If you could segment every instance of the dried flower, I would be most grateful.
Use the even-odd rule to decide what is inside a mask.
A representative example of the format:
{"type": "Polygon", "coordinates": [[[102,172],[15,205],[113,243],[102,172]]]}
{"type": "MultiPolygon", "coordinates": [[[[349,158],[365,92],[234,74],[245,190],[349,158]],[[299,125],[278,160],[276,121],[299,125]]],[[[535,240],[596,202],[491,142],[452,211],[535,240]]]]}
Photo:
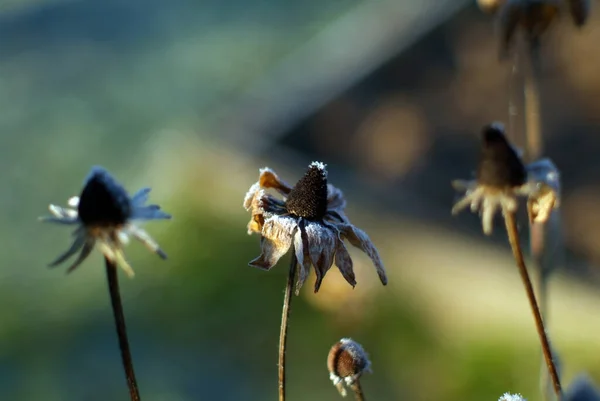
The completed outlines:
{"type": "Polygon", "coordinates": [[[505,393],[500,397],[498,401],[526,401],[525,397],[524,399],[520,394],[515,394],[505,393]]]}
{"type": "Polygon", "coordinates": [[[83,262],[90,254],[96,244],[108,260],[118,265],[131,277],[135,274],[123,255],[122,246],[128,242],[130,236],[139,240],[151,251],[166,259],[166,255],[152,238],[138,225],[143,221],[161,219],[171,219],[170,215],[160,210],[159,205],[145,205],[151,188],[143,188],[130,197],[122,186],[114,180],[104,168],[96,166],[91,169],[80,196],[70,198],[68,202],[69,208],[65,208],[51,204],[49,209],[53,216],[42,217],[41,221],[77,226],[73,234],[75,238],[72,246],[48,266],[53,267],[59,265],[75,254],[80,251],[79,255],[73,264],[68,268],[67,272],[71,272],[83,262]]]}
{"type": "Polygon", "coordinates": [[[501,57],[507,53],[511,45],[516,32],[518,28],[522,28],[530,43],[534,45],[538,44],[541,37],[558,16],[561,4],[561,0],[506,0],[500,8],[498,12],[498,28],[500,32],[501,40],[501,57]]]}
{"type": "Polygon", "coordinates": [[[330,373],[330,378],[342,396],[346,397],[346,386],[351,386],[361,377],[363,373],[367,372],[371,373],[371,364],[366,353],[360,344],[349,338],[343,338],[330,349],[327,360],[327,366],[330,373]]]}
{"type": "Polygon", "coordinates": [[[293,246],[299,267],[298,278],[296,284],[297,295],[313,265],[317,276],[314,291],[318,291],[325,275],[334,262],[347,282],[354,287],[356,283],[352,260],[342,240],[347,239],[351,244],[365,252],[371,259],[383,284],[388,284],[384,267],[377,250],[365,232],[352,225],[344,213],[346,203],[340,190],[327,183],[327,171],[324,163],[312,162],[305,175],[292,187],[279,178],[273,170],[266,168],[260,170],[259,181],[250,187],[244,201],[244,208],[252,213],[252,217],[248,225],[248,233],[260,233],[262,254],[248,264],[251,266],[266,270],[271,269],[278,261],[293,246]],[[266,192],[270,187],[283,196],[282,200],[266,192]]]}
{"type": "Polygon", "coordinates": [[[482,145],[480,159],[476,174],[476,179],[471,181],[459,180],[453,181],[452,185],[458,191],[465,191],[465,195],[451,208],[454,216],[469,205],[472,212],[480,210],[482,221],[483,230],[486,235],[492,234],[493,219],[494,215],[499,208],[503,214],[516,212],[518,205],[518,196],[525,196],[528,200],[528,210],[531,222],[545,223],[553,209],[559,206],[560,188],[560,175],[553,163],[548,159],[542,159],[527,165],[523,164],[520,154],[508,141],[505,136],[504,127],[501,123],[493,123],[484,127],[482,133],[482,145]]]}

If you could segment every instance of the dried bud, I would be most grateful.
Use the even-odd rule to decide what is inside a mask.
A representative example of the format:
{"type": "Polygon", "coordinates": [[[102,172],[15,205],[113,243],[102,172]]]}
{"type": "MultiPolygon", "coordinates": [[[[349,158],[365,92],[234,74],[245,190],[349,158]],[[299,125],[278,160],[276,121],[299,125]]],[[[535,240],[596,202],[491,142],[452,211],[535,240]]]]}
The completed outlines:
{"type": "Polygon", "coordinates": [[[343,338],[331,348],[328,356],[327,363],[328,369],[330,373],[330,378],[342,396],[346,397],[346,390],[345,386],[351,386],[359,379],[364,372],[371,372],[370,366],[371,364],[366,353],[360,344],[349,338],[343,338]]]}
{"type": "Polygon", "coordinates": [[[314,162],[309,165],[309,169],[290,191],[286,203],[286,207],[289,212],[297,216],[312,220],[319,220],[323,218],[327,211],[327,172],[323,163],[318,162],[314,162]]]}
{"type": "Polygon", "coordinates": [[[501,123],[493,123],[484,127],[482,131],[482,145],[479,165],[477,171],[477,179],[480,184],[497,188],[516,187],[522,185],[526,180],[527,176],[526,169],[515,149],[514,149],[505,136],[504,127],[501,123]]]}

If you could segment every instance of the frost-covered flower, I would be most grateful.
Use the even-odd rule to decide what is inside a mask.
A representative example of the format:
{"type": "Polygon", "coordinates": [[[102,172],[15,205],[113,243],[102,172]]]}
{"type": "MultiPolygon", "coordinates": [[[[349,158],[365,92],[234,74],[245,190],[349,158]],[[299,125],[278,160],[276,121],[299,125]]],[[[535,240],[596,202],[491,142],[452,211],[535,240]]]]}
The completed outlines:
{"type": "Polygon", "coordinates": [[[508,393],[505,393],[500,397],[498,401],[526,401],[525,397],[524,399],[520,394],[513,394],[506,392],[508,393]]]}
{"type": "Polygon", "coordinates": [[[77,227],[73,233],[74,241],[69,249],[48,265],[52,268],[64,262],[79,251],[78,257],[66,272],[71,272],[77,267],[89,256],[96,244],[108,260],[118,265],[131,277],[135,274],[123,255],[122,246],[128,242],[130,236],[139,240],[151,251],[166,259],[166,255],[148,233],[138,225],[144,221],[160,219],[171,219],[170,215],[160,210],[159,205],[146,205],[151,188],[143,188],[130,197],[124,188],[102,167],[94,166],[85,181],[84,187],[79,197],[73,197],[68,200],[69,209],[51,204],[49,208],[52,215],[40,218],[44,221],[77,227]]]}
{"type": "Polygon", "coordinates": [[[371,373],[371,363],[368,358],[367,354],[361,345],[355,341],[349,338],[343,338],[330,349],[327,360],[327,366],[330,374],[330,378],[342,396],[347,396],[346,387],[352,385],[361,377],[363,373],[367,372],[371,373]]]}
{"type": "Polygon", "coordinates": [[[499,123],[493,123],[484,127],[482,133],[482,145],[480,159],[476,174],[476,179],[468,181],[462,180],[453,181],[452,185],[458,191],[466,193],[452,208],[452,214],[455,215],[469,206],[472,212],[480,211],[484,233],[489,236],[492,232],[494,214],[500,209],[503,214],[516,212],[518,205],[518,197],[522,196],[527,198],[529,216],[531,222],[543,223],[547,221],[553,209],[559,206],[560,188],[560,178],[558,170],[549,159],[542,159],[527,165],[522,162],[520,154],[506,139],[503,125],[499,123]]]}
{"type": "Polygon", "coordinates": [[[259,181],[251,186],[244,200],[244,208],[252,213],[252,217],[248,225],[248,234],[257,233],[261,235],[262,254],[248,264],[251,266],[266,270],[270,270],[293,245],[299,268],[296,290],[297,295],[310,271],[310,267],[314,266],[317,278],[315,283],[314,292],[318,291],[325,275],[334,263],[348,283],[354,287],[356,283],[352,260],[343,241],[345,239],[366,253],[371,259],[383,284],[388,284],[384,267],[377,250],[365,232],[352,225],[344,213],[346,203],[340,190],[327,183],[327,171],[324,163],[312,162],[304,176],[292,187],[279,178],[273,170],[266,168],[260,170],[259,181]],[[270,188],[276,190],[283,198],[282,200],[266,192],[270,188]]]}

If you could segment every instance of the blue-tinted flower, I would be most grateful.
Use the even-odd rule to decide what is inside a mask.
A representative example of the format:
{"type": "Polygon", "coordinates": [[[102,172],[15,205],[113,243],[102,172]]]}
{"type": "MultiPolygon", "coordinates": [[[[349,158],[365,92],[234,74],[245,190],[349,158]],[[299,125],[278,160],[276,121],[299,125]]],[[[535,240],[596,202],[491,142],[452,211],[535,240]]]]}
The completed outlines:
{"type": "Polygon", "coordinates": [[[366,233],[353,225],[345,215],[344,210],[346,204],[341,191],[327,182],[327,172],[324,163],[313,162],[304,176],[292,187],[279,178],[275,172],[267,168],[261,170],[258,182],[251,186],[244,200],[244,207],[253,215],[248,225],[248,233],[259,233],[261,237],[262,254],[248,264],[266,270],[271,269],[278,261],[293,246],[299,267],[296,289],[297,294],[308,276],[311,266],[314,266],[317,278],[313,289],[317,292],[325,275],[334,263],[348,283],[354,287],[356,283],[352,260],[343,241],[345,239],[366,253],[371,258],[383,285],[388,284],[384,267],[378,252],[366,233]],[[273,189],[283,196],[282,200],[266,192],[265,189],[273,189]]]}
{"type": "Polygon", "coordinates": [[[456,180],[452,184],[455,189],[466,194],[452,207],[452,215],[456,214],[468,207],[474,212],[479,211],[481,215],[483,230],[486,235],[491,235],[494,215],[500,209],[503,214],[514,213],[517,209],[519,196],[527,198],[528,209],[530,221],[542,223],[547,221],[553,209],[558,207],[560,202],[560,175],[557,169],[549,159],[542,159],[527,165],[522,162],[520,152],[513,147],[505,137],[503,124],[493,123],[483,128],[481,154],[475,180],[456,180]]]}
{"type": "Polygon", "coordinates": [[[123,245],[127,244],[130,237],[136,238],[150,250],[166,260],[166,255],[144,229],[140,228],[141,223],[150,220],[171,219],[170,215],[162,211],[158,205],[146,205],[151,188],[143,188],[130,197],[124,188],[102,167],[94,166],[85,181],[84,187],[79,197],[71,197],[68,202],[69,207],[65,208],[51,204],[49,208],[52,216],[41,217],[43,221],[76,227],[73,233],[74,240],[70,248],[48,265],[52,267],[57,266],[79,252],[78,256],[66,272],[71,272],[83,262],[90,254],[93,248],[97,245],[106,258],[120,267],[131,277],[135,274],[123,255],[123,245]]]}

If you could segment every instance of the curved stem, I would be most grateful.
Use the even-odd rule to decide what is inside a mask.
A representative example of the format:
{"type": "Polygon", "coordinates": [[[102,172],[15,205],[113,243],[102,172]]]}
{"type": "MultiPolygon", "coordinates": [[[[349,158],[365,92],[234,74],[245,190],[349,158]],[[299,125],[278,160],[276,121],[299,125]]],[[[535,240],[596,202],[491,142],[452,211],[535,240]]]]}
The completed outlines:
{"type": "Polygon", "coordinates": [[[291,303],[294,283],[296,273],[297,261],[293,247],[290,251],[291,256],[291,260],[287,282],[284,295],[284,300],[282,312],[280,332],[279,345],[278,368],[279,401],[285,401],[286,380],[285,371],[285,360],[287,344],[287,338],[288,324],[291,307],[291,303]]]}
{"type": "Polygon", "coordinates": [[[356,401],[365,401],[365,397],[359,380],[357,379],[350,387],[354,393],[356,401]]]}
{"type": "Polygon", "coordinates": [[[543,321],[524,259],[519,240],[516,224],[515,213],[505,213],[504,218],[511,248],[518,267],[520,275],[524,285],[526,293],[534,319],[536,327],[540,340],[544,357],[557,399],[562,399],[562,391],[560,381],[548,339],[543,321]]]}
{"type": "Polygon", "coordinates": [[[119,288],[117,266],[106,257],[105,262],[108,284],[115,323],[117,331],[120,351],[127,382],[129,389],[130,397],[132,401],[140,401],[140,397],[135,375],[126,329],[125,319],[123,311],[119,288]]]}

